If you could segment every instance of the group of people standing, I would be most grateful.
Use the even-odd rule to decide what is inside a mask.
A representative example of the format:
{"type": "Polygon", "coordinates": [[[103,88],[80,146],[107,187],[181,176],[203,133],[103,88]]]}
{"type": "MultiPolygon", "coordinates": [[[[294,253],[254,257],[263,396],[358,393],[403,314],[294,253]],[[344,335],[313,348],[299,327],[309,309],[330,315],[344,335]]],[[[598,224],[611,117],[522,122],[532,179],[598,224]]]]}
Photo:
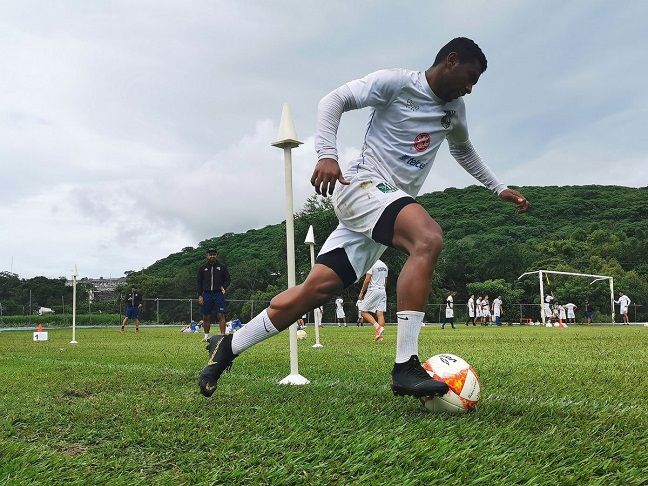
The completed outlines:
{"type": "Polygon", "coordinates": [[[492,322],[501,327],[501,317],[503,313],[503,301],[501,295],[498,295],[491,304],[489,294],[478,295],[475,300],[475,294],[471,294],[467,303],[468,313],[468,318],[466,322],[467,327],[471,322],[474,327],[477,321],[480,325],[487,326],[492,322]]]}
{"type": "MultiPolygon", "coordinates": [[[[553,292],[545,295],[541,311],[546,322],[571,323],[575,323],[576,316],[574,311],[579,307],[571,302],[565,303],[558,302],[555,298],[553,292]]],[[[619,313],[622,317],[624,325],[629,325],[629,321],[628,312],[631,301],[629,297],[622,292],[618,292],[618,300],[614,300],[615,304],[619,305],[619,313]]],[[[592,324],[593,308],[589,300],[585,300],[584,306],[584,314],[587,324],[592,324]]]]}

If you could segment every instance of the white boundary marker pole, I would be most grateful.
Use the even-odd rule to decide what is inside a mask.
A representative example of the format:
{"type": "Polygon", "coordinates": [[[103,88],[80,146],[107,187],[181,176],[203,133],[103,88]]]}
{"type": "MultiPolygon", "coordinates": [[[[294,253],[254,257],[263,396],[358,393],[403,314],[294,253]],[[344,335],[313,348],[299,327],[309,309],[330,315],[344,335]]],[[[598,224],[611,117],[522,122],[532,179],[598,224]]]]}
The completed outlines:
{"type": "Polygon", "coordinates": [[[76,337],[76,288],[78,272],[76,264],[75,263],[74,269],[72,275],[73,290],[72,309],[72,341],[68,344],[77,344],[76,337]]]}
{"type": "MultiPolygon", "coordinates": [[[[313,226],[310,224],[304,243],[308,245],[310,249],[311,268],[313,268],[315,263],[314,249],[315,243],[313,226]]],[[[314,317],[315,333],[316,343],[311,347],[316,348],[322,348],[323,346],[320,342],[319,328],[322,319],[322,315],[318,306],[314,311],[314,317]]]]}
{"type": "Polygon", "coordinates": [[[614,288],[613,279],[614,278],[610,277],[609,282],[610,287],[611,303],[611,310],[612,322],[615,323],[615,311],[614,302],[615,304],[614,297],[614,288]]]}
{"type": "Polygon", "coordinates": [[[543,325],[546,325],[545,319],[549,316],[545,316],[544,299],[544,288],[543,281],[542,276],[543,278],[543,272],[539,270],[539,280],[540,298],[540,302],[541,318],[543,325]]]}
{"type": "MultiPolygon", "coordinates": [[[[285,183],[286,220],[287,259],[288,281],[288,288],[296,286],[293,205],[292,172],[292,159],[291,150],[302,144],[297,137],[288,104],[284,102],[277,140],[270,145],[283,149],[284,153],[285,183]]],[[[282,384],[303,385],[311,382],[299,374],[298,367],[297,338],[297,324],[293,323],[289,330],[290,352],[290,374],[278,383],[282,384]]]]}

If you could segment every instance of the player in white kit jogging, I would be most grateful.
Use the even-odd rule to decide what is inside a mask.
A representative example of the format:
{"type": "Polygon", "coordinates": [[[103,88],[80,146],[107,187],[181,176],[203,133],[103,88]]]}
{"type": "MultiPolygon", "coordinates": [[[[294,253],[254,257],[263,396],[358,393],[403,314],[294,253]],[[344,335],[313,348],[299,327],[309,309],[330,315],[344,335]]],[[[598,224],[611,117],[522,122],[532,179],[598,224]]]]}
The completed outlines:
{"type": "Polygon", "coordinates": [[[327,301],[343,289],[352,285],[370,269],[389,246],[408,255],[397,282],[397,334],[396,355],[391,376],[391,387],[394,394],[420,397],[446,394],[448,385],[431,378],[423,368],[418,357],[418,340],[430,289],[431,277],[443,244],[442,230],[426,210],[414,200],[430,172],[438,149],[447,140],[451,154],[465,170],[505,201],[515,203],[518,212],[527,211],[528,203],[522,194],[506,187],[480,158],[470,142],[463,96],[470,93],[487,67],[486,58],[479,47],[469,38],[455,38],[437,53],[433,66],[424,71],[401,69],[385,69],[346,83],[324,97],[319,104],[315,143],[318,159],[311,181],[317,193],[333,195],[333,206],[340,223],[323,245],[315,265],[304,282],[274,297],[267,308],[232,336],[213,337],[208,344],[209,360],[198,377],[202,395],[212,396],[222,373],[231,367],[234,358],[251,346],[287,328],[302,314],[327,301]],[[351,161],[343,173],[338,163],[336,134],[343,112],[371,107],[370,116],[359,157],[351,161]]]}
{"type": "Polygon", "coordinates": [[[384,313],[386,310],[386,282],[388,274],[388,267],[379,259],[367,272],[358,299],[361,303],[360,309],[364,319],[373,325],[374,329],[374,341],[382,341],[384,332],[384,313]],[[375,319],[372,313],[375,313],[375,319]]]}

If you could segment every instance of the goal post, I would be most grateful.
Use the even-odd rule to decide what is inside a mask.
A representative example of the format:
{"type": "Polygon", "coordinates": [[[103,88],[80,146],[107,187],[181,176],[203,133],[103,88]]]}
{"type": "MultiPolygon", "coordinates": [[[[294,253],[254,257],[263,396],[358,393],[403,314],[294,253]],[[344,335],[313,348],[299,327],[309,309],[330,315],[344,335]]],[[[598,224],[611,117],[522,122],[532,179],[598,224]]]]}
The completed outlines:
{"type": "Polygon", "coordinates": [[[540,297],[541,315],[542,323],[546,325],[546,317],[544,311],[544,287],[543,276],[547,274],[553,274],[570,276],[585,277],[593,278],[589,285],[601,280],[609,280],[610,294],[610,305],[612,322],[614,323],[615,319],[614,280],[612,276],[578,273],[574,272],[554,271],[541,269],[543,270],[538,270],[524,273],[517,278],[519,280],[528,275],[538,274],[539,282],[540,297]]]}

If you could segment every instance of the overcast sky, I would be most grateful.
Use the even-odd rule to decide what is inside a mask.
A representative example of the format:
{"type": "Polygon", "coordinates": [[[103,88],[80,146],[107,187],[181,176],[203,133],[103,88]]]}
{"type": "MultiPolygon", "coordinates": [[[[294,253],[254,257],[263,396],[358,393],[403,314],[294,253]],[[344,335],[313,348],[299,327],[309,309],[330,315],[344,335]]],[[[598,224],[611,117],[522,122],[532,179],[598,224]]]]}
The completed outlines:
{"type": "MultiPolygon", "coordinates": [[[[488,56],[488,69],[466,101],[471,138],[480,154],[507,184],[523,185],[617,184],[635,187],[648,186],[648,96],[646,92],[648,40],[648,2],[642,1],[393,1],[131,1],[4,1],[0,5],[0,271],[12,269],[22,277],[67,275],[75,262],[82,276],[120,276],[209,237],[277,223],[284,219],[283,152],[269,145],[276,137],[282,102],[290,103],[298,135],[306,143],[294,152],[294,185],[296,210],[312,192],[309,180],[315,160],[313,142],[317,102],[328,92],[347,81],[382,68],[395,67],[423,70],[430,66],[440,46],[460,34],[474,39],[488,56]]],[[[474,182],[442,147],[422,192],[469,185],[474,182]]],[[[369,111],[364,110],[344,114],[338,140],[343,162],[357,155],[369,111]]]]}

